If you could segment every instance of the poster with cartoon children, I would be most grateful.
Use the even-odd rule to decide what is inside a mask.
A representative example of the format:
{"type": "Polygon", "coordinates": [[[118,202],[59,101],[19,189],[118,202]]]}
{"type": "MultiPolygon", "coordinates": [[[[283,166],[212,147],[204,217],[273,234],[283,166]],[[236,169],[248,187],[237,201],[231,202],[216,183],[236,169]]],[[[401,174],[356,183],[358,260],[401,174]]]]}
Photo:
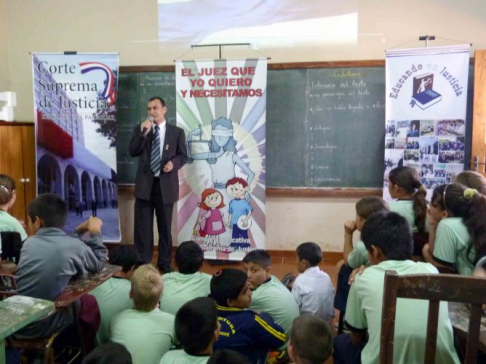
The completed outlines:
{"type": "Polygon", "coordinates": [[[177,122],[186,132],[187,146],[189,161],[180,172],[180,199],[178,205],[178,241],[194,240],[204,250],[206,259],[218,259],[241,260],[250,249],[265,248],[265,142],[267,61],[262,59],[187,61],[176,63],[177,122]]]}

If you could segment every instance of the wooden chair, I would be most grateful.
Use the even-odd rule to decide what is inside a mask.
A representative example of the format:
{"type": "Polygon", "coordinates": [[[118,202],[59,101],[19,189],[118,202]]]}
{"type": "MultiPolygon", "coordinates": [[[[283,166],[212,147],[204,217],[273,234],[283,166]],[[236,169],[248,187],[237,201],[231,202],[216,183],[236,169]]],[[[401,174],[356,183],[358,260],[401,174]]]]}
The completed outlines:
{"type": "Polygon", "coordinates": [[[2,259],[7,259],[16,264],[20,263],[19,262],[20,256],[20,252],[23,244],[20,233],[16,232],[7,232],[3,231],[5,232],[0,232],[2,245],[2,259]]]}
{"type": "Polygon", "coordinates": [[[413,234],[413,244],[414,242],[413,252],[414,260],[419,260],[423,261],[422,248],[428,243],[429,237],[429,233],[427,232],[418,232],[413,234]]]}
{"type": "Polygon", "coordinates": [[[17,286],[15,278],[13,273],[10,272],[5,269],[0,265],[0,300],[2,300],[6,298],[17,294],[17,286]]]}
{"type": "Polygon", "coordinates": [[[486,303],[486,280],[480,278],[446,274],[412,275],[398,276],[395,271],[386,271],[385,278],[382,317],[382,324],[380,352],[380,364],[393,364],[394,333],[397,298],[420,299],[429,301],[425,357],[423,363],[435,363],[435,358],[439,308],[440,301],[466,303],[470,304],[469,324],[465,358],[465,363],[476,363],[482,310],[482,303],[486,303]]]}

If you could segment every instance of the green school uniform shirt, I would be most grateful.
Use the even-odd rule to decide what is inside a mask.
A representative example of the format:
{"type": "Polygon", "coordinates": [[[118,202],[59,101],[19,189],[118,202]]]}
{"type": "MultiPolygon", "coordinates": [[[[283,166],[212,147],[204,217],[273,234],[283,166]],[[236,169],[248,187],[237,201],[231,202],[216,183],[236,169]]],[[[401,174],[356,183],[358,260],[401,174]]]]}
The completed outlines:
{"type": "Polygon", "coordinates": [[[349,254],[346,262],[349,267],[353,269],[359,268],[361,265],[370,266],[371,264],[369,260],[368,252],[363,242],[362,241],[358,241],[354,246],[352,251],[349,254]]]}
{"type": "Polygon", "coordinates": [[[131,285],[129,279],[115,278],[110,278],[110,279],[95,289],[91,293],[96,299],[99,306],[101,318],[101,323],[96,335],[97,346],[103,344],[110,340],[110,322],[113,316],[120,313],[125,310],[132,308],[133,302],[129,295],[131,289],[131,285]]]}
{"type": "Polygon", "coordinates": [[[292,323],[295,318],[299,316],[299,309],[297,303],[291,293],[275,276],[271,276],[271,279],[267,282],[262,284],[253,292],[250,309],[259,312],[264,312],[270,314],[274,321],[283,328],[286,334],[288,334],[292,323]]]}
{"type": "Polygon", "coordinates": [[[3,210],[0,210],[0,232],[17,232],[21,235],[21,240],[24,241],[28,236],[25,230],[18,220],[7,212],[3,210]]]}
{"type": "Polygon", "coordinates": [[[415,214],[413,208],[413,200],[399,200],[389,203],[390,211],[395,212],[404,217],[408,222],[411,228],[413,233],[419,232],[415,224],[415,214]]]}
{"type": "Polygon", "coordinates": [[[159,364],[164,354],[169,351],[171,345],[175,339],[174,316],[170,314],[162,312],[157,308],[149,312],[143,312],[132,309],[128,309],[113,317],[110,325],[111,339],[115,342],[124,345],[130,353],[134,364],[159,364]]]}
{"type": "Polygon", "coordinates": [[[468,257],[467,253],[467,249],[470,241],[470,237],[466,227],[463,223],[461,218],[452,217],[443,219],[439,222],[436,233],[435,241],[434,245],[433,256],[437,261],[452,264],[457,272],[462,275],[472,275],[474,268],[474,264],[473,263],[476,251],[473,247],[470,252],[468,257]]]}
{"type": "MultiPolygon", "coordinates": [[[[352,331],[368,331],[369,339],[361,354],[361,363],[366,364],[379,362],[383,294],[385,270],[395,270],[399,275],[414,274],[435,274],[439,272],[431,263],[415,262],[410,260],[400,261],[389,260],[367,268],[362,275],[358,275],[350,290],[347,303],[345,318],[346,323],[352,331]]],[[[428,301],[423,300],[403,299],[399,298],[397,303],[395,327],[394,364],[403,364],[423,363],[424,359],[428,306],[428,301]]],[[[449,319],[447,302],[441,302],[439,311],[437,341],[436,364],[459,363],[453,342],[453,336],[452,327],[449,319]]]]}
{"type": "Polygon", "coordinates": [[[208,356],[195,356],[187,354],[184,350],[171,350],[164,355],[160,363],[161,364],[206,364],[210,357],[208,356]]]}
{"type": "Polygon", "coordinates": [[[194,298],[203,297],[207,297],[210,293],[210,286],[211,276],[205,273],[197,272],[193,274],[184,274],[177,272],[174,272],[163,275],[163,293],[160,302],[160,309],[165,312],[175,315],[181,306],[194,298]]]}

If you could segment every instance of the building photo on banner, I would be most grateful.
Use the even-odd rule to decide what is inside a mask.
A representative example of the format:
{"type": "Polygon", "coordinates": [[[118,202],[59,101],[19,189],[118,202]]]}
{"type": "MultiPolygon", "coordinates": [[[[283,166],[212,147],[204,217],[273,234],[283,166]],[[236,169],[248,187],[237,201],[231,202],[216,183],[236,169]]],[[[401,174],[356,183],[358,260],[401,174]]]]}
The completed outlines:
{"type": "Polygon", "coordinates": [[[176,82],[177,124],[185,130],[187,140],[188,162],[181,171],[180,186],[180,199],[178,203],[178,241],[195,240],[204,251],[206,259],[224,259],[241,260],[248,251],[257,248],[265,248],[265,162],[267,59],[242,59],[240,60],[182,61],[176,63],[176,82]]]}
{"type": "Polygon", "coordinates": [[[115,104],[117,89],[119,59],[118,54],[91,54],[33,53],[34,109],[36,129],[37,194],[54,193],[59,195],[66,201],[69,211],[67,222],[64,229],[67,233],[72,233],[76,227],[90,216],[98,216],[103,222],[103,240],[109,242],[119,242],[121,238],[118,208],[116,157],[116,108],[115,104]]]}
{"type": "Polygon", "coordinates": [[[386,116],[384,188],[383,195],[388,202],[392,200],[388,188],[388,177],[391,170],[400,166],[410,166],[419,172],[421,182],[426,188],[429,201],[433,189],[442,184],[453,182],[456,176],[463,171],[465,159],[466,115],[470,45],[460,45],[451,47],[436,47],[402,50],[387,50],[386,67],[386,116]]]}

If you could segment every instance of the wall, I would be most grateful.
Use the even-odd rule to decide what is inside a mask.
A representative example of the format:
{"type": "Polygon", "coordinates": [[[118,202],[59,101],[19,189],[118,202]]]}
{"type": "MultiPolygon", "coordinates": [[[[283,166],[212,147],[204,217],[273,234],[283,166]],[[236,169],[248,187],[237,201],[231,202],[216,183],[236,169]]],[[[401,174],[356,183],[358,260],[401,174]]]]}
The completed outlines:
{"type": "MultiPolygon", "coordinates": [[[[77,1],[55,0],[0,0],[0,88],[8,86],[17,93],[18,105],[16,112],[16,120],[32,121],[33,115],[31,59],[28,52],[39,51],[119,52],[121,65],[173,65],[173,60],[190,50],[177,44],[159,46],[157,40],[157,17],[156,0],[93,0],[77,1]],[[2,25],[7,28],[7,32],[2,31],[2,25]],[[4,61],[7,48],[8,59],[4,61]]],[[[473,43],[473,49],[486,49],[486,8],[483,0],[418,0],[398,1],[376,0],[356,0],[358,12],[358,34],[354,45],[325,45],[299,49],[293,53],[291,49],[259,49],[272,58],[271,62],[322,61],[336,60],[383,59],[385,50],[407,43],[406,47],[421,47],[423,43],[417,41],[419,35],[431,34],[448,40],[438,40],[431,45],[455,44],[451,39],[473,43]]],[[[344,221],[354,217],[355,199],[297,198],[268,197],[267,202],[267,245],[269,249],[284,249],[293,250],[297,243],[309,240],[320,242],[325,250],[340,251],[342,247],[344,221]]],[[[122,193],[120,204],[122,211],[122,227],[132,225],[133,200],[122,193]]],[[[224,58],[258,56],[252,49],[228,49],[224,50],[224,58]]],[[[218,56],[216,51],[207,49],[189,52],[183,59],[200,58],[214,58],[218,56]]],[[[131,230],[123,230],[123,242],[131,242],[131,230]]]]}

